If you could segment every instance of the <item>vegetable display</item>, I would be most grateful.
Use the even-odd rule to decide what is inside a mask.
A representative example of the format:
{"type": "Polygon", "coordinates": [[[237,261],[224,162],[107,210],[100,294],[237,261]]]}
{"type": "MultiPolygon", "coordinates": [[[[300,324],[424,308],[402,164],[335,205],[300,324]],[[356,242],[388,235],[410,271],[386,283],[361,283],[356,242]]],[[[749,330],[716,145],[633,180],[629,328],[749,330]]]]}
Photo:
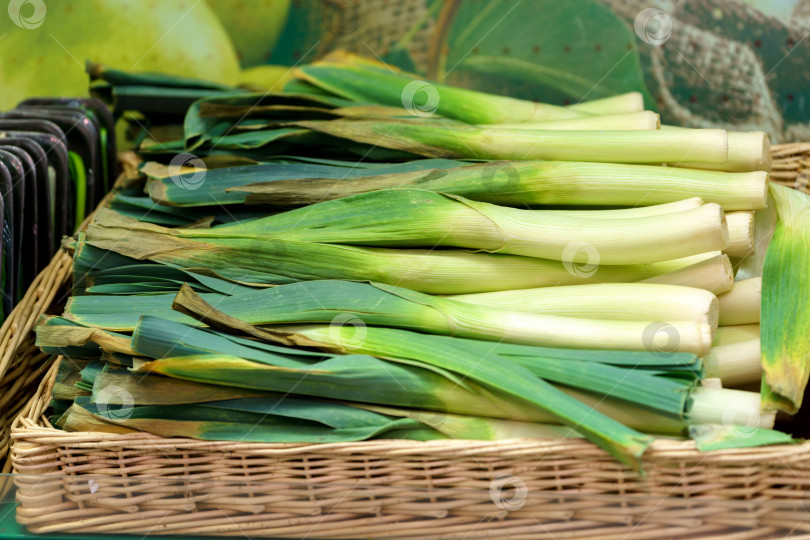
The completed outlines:
{"type": "MultiPolygon", "coordinates": [[[[74,253],[74,290],[62,316],[43,316],[36,341],[44,351],[65,357],[54,394],[54,424],[67,430],[144,431],[167,437],[268,442],[346,442],[374,438],[473,439],[586,437],[629,466],[640,468],[643,453],[656,436],[693,438],[711,448],[791,442],[791,435],[773,430],[776,411],[796,413],[808,378],[808,196],[768,183],[769,151],[766,135],[661,127],[633,93],[562,108],[433,84],[344,53],[299,68],[284,92],[259,95],[207,88],[200,100],[187,99],[194,84],[181,80],[164,83],[185,96],[179,105],[161,92],[132,103],[150,110],[175,103],[171,117],[184,115],[182,140],[143,139],[141,174],[118,189],[83,232],[63,244],[74,253]],[[764,214],[776,210],[770,227],[761,225],[764,214]],[[413,104],[418,91],[434,102],[413,104]]],[[[108,73],[105,85],[133,85],[138,75],[108,73]]]]}

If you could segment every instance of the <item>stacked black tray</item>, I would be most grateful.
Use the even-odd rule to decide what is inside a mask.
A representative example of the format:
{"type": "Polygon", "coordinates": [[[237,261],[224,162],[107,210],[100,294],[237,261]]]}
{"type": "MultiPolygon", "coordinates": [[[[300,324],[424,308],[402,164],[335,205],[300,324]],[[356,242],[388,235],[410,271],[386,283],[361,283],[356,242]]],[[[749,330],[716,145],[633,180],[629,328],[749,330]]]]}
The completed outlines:
{"type": "Polygon", "coordinates": [[[2,292],[0,320],[4,318],[21,298],[34,278],[49,262],[64,235],[72,234],[88,213],[92,211],[111,187],[117,175],[116,149],[114,120],[107,106],[97,98],[32,98],[21,102],[15,109],[0,113],[0,221],[2,225],[2,248],[0,252],[0,288],[2,292]]]}

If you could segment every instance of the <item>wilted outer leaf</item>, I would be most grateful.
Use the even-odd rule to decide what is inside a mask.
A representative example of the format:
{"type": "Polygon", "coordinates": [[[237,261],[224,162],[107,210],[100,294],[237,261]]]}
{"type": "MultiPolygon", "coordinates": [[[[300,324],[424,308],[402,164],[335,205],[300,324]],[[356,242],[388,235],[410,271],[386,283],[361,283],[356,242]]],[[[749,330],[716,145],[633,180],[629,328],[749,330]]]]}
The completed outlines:
{"type": "Polygon", "coordinates": [[[800,408],[810,372],[810,255],[810,198],[807,194],[771,183],[771,193],[775,202],[778,219],[765,259],[762,283],[761,318],[761,342],[764,374],[762,389],[764,407],[783,411],[793,414],[800,408]]]}

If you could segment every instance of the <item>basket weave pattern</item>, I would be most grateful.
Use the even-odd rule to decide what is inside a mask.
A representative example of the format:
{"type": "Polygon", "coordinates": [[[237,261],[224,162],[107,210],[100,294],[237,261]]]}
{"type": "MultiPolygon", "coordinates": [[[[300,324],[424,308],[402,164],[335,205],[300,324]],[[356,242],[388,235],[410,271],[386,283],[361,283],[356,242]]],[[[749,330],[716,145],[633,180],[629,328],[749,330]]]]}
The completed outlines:
{"type": "Polygon", "coordinates": [[[639,476],[584,440],[431,441],[427,442],[392,440],[313,445],[233,443],[161,438],[147,434],[69,433],[52,428],[44,417],[58,366],[53,366],[13,428],[12,458],[17,475],[18,520],[35,533],[62,531],[152,534],[190,534],[341,538],[374,537],[498,536],[556,537],[574,535],[644,538],[665,527],[668,534],[706,534],[745,527],[752,538],[786,533],[785,528],[810,532],[810,443],[765,448],[698,452],[691,441],[657,441],[644,457],[645,476],[639,476]]]}
{"type": "MultiPolygon", "coordinates": [[[[765,538],[810,532],[810,443],[699,453],[692,441],[656,441],[644,456],[644,477],[625,467],[585,440],[429,441],[382,440],[319,445],[216,442],[138,434],[66,432],[53,428],[45,416],[61,358],[49,363],[35,351],[30,329],[39,314],[50,309],[57,291],[70,281],[72,263],[68,254],[61,250],[31,288],[30,299],[3,335],[3,351],[16,351],[2,356],[7,373],[27,373],[21,386],[35,382],[33,395],[17,391],[15,401],[26,403],[11,427],[11,454],[18,500],[17,520],[33,532],[176,534],[327,538],[389,537],[406,538],[570,538],[574,537],[651,539],[727,534],[729,538],[765,538]]],[[[774,149],[775,170],[802,170],[810,148],[786,147],[774,149]]],[[[0,399],[12,400],[8,391],[0,399]]]]}

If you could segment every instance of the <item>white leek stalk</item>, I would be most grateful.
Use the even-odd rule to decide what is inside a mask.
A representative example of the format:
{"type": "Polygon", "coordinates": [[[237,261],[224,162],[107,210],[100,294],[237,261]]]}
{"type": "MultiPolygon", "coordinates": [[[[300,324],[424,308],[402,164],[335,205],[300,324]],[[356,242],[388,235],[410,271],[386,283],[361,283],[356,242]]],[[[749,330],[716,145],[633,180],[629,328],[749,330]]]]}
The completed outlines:
{"type": "Polygon", "coordinates": [[[692,424],[713,424],[732,425],[746,427],[772,428],[775,420],[775,413],[762,410],[760,397],[759,393],[724,388],[722,389],[698,387],[691,394],[692,404],[688,414],[688,421],[692,424]]]}
{"type": "Polygon", "coordinates": [[[761,276],[735,282],[731,290],[718,296],[720,313],[719,318],[719,324],[724,326],[760,323],[760,313],[762,280],[761,276]]]}
{"type": "Polygon", "coordinates": [[[684,267],[662,274],[641,280],[639,282],[678,285],[704,289],[717,295],[730,290],[734,284],[733,269],[728,256],[723,254],[718,254],[684,267]]]}
{"type": "Polygon", "coordinates": [[[418,248],[455,247],[578,263],[613,265],[640,264],[659,262],[726,248],[729,240],[723,209],[718,204],[711,203],[685,210],[663,213],[656,210],[638,210],[610,211],[612,217],[601,218],[602,211],[568,214],[564,211],[526,210],[466,199],[459,196],[414,189],[390,189],[358,194],[346,198],[327,201],[283,213],[208,229],[185,229],[176,231],[178,235],[187,238],[215,238],[253,236],[336,244],[418,248]]]}
{"type": "Polygon", "coordinates": [[[729,245],[724,251],[729,257],[736,258],[742,258],[748,256],[754,249],[754,212],[732,212],[726,214],[726,218],[729,232],[729,245]]]}
{"type": "MultiPolygon", "coordinates": [[[[763,132],[728,132],[728,160],[724,163],[699,163],[692,161],[684,161],[670,164],[679,167],[734,172],[763,171],[771,171],[771,160],[770,143],[768,135],[763,132]]],[[[685,129],[668,126],[662,126],[662,131],[669,131],[685,129]]]]}
{"type": "Polygon", "coordinates": [[[657,164],[687,160],[702,163],[725,164],[728,156],[728,139],[725,131],[716,129],[666,130],[568,131],[488,128],[452,122],[404,118],[370,118],[357,120],[302,121],[284,125],[304,128],[345,139],[413,153],[426,157],[460,159],[521,160],[549,160],[641,164],[657,164]]]}
{"type": "Polygon", "coordinates": [[[645,283],[625,283],[621,284],[594,284],[515,290],[451,296],[455,300],[502,309],[552,315],[614,320],[663,321],[692,320],[709,324],[716,328],[718,317],[718,302],[713,293],[697,288],[645,283]]]}
{"type": "Polygon", "coordinates": [[[760,337],[760,328],[758,324],[718,327],[711,351],[704,358],[704,364],[706,376],[720,378],[726,387],[737,386],[760,381],[762,372],[760,337]]]}
{"type": "MultiPolygon", "coordinates": [[[[675,352],[691,352],[701,356],[710,351],[714,330],[709,323],[682,320],[667,322],[665,332],[659,327],[660,321],[614,321],[591,318],[579,318],[516,312],[457,302],[445,312],[449,320],[435,321],[437,325],[450,325],[435,333],[451,333],[456,336],[511,343],[552,347],[610,350],[663,350],[675,352]]],[[[423,325],[424,331],[433,331],[427,320],[423,325]]]]}
{"type": "Polygon", "coordinates": [[[728,245],[729,239],[723,210],[719,205],[712,203],[682,211],[620,219],[599,217],[600,211],[593,211],[591,218],[580,215],[566,215],[563,210],[548,214],[543,211],[522,210],[473,201],[463,201],[470,207],[490,219],[495,228],[485,228],[480,225],[480,218],[464,221],[461,214],[448,225],[451,231],[445,236],[449,239],[465,230],[474,231],[476,240],[474,245],[459,246],[497,251],[505,253],[581,263],[618,264],[632,264],[663,261],[724,248],[728,245]]]}

